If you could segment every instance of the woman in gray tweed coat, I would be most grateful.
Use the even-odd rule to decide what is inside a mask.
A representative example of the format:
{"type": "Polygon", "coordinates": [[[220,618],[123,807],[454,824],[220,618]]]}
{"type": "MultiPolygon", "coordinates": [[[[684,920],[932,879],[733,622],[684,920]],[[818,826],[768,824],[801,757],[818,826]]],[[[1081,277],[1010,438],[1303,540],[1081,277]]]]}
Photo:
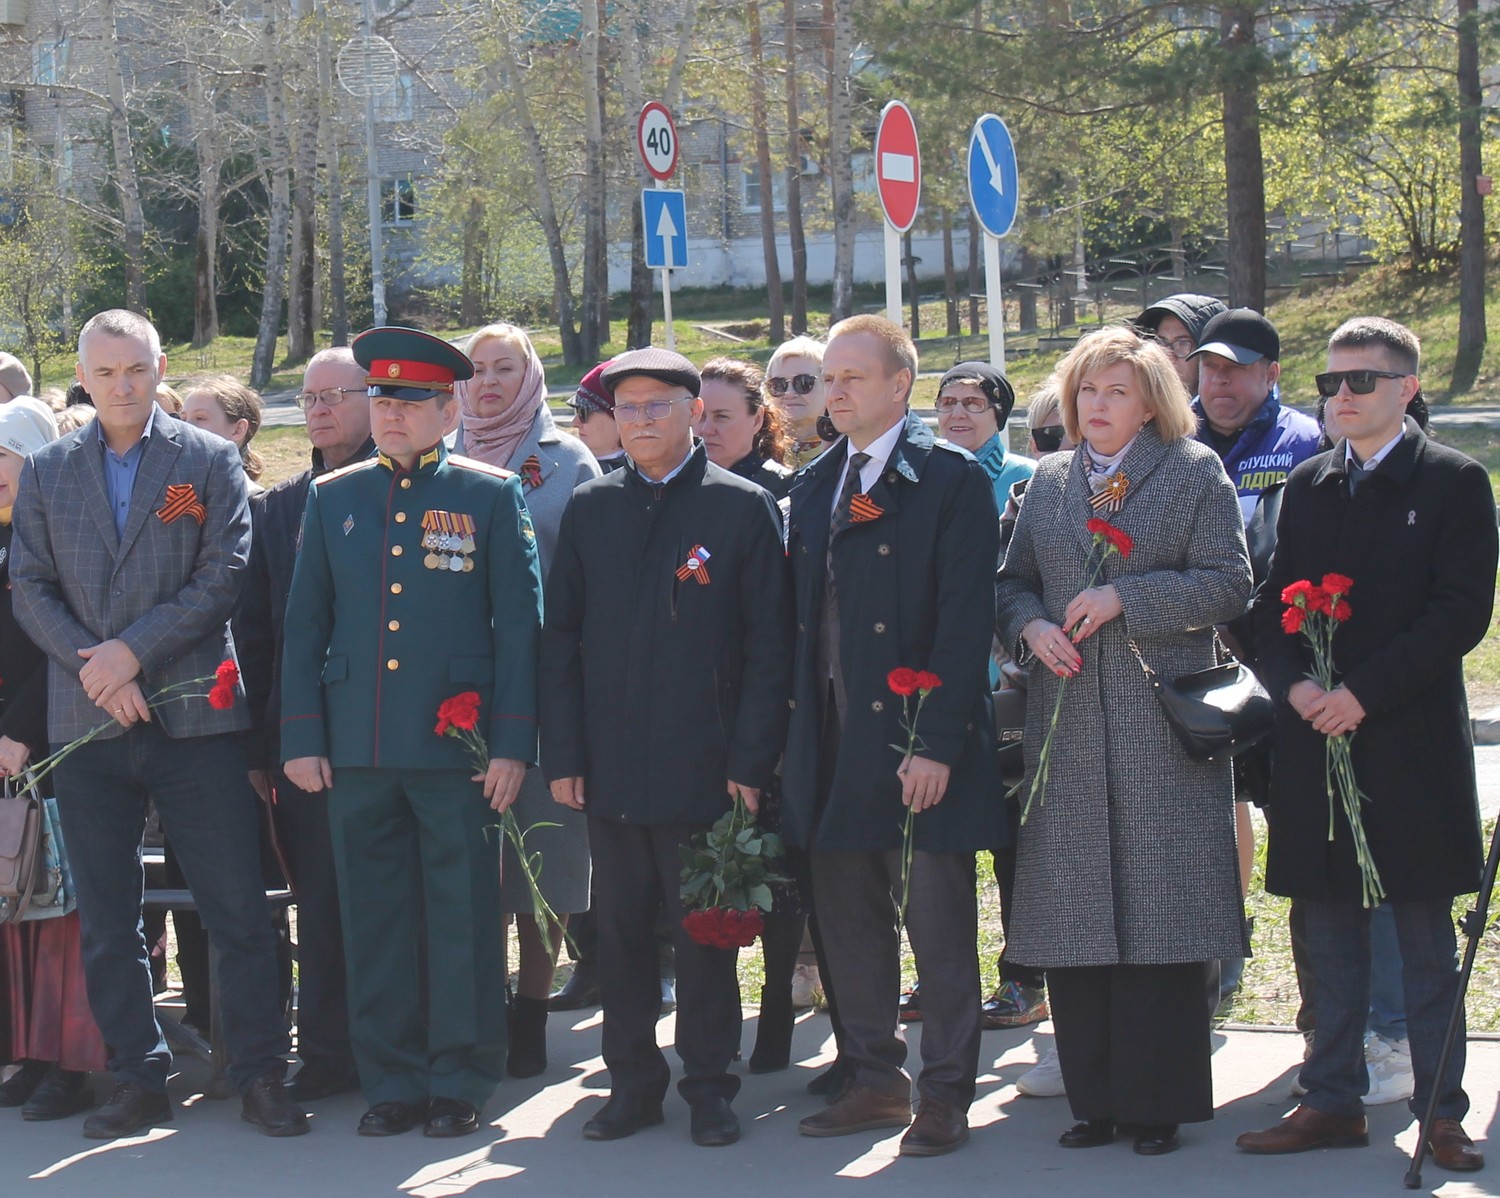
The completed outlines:
{"type": "Polygon", "coordinates": [[[1152,1156],[1178,1147],[1177,1124],[1213,1118],[1209,1014],[1203,997],[1205,960],[1246,954],[1236,865],[1231,764],[1192,762],[1173,735],[1126,640],[1133,637],[1151,668],[1168,679],[1215,664],[1212,626],[1242,614],[1251,592],[1251,574],[1236,494],[1214,452],[1196,442],[1189,398],[1162,348],[1118,327],[1087,336],[1060,364],[1063,422],[1080,449],[1046,457],[1029,485],[997,586],[997,632],[1018,661],[1034,663],[1027,713],[1025,803],[1062,679],[1067,677],[1045,791],[1034,800],[1020,834],[1008,957],[1046,970],[1060,1064],[1077,1125],[1060,1139],[1065,1148],[1108,1143],[1122,1127],[1136,1136],[1136,1151],[1152,1156]],[[1108,554],[1095,586],[1088,585],[1100,552],[1085,522],[1099,515],[1132,538],[1130,555],[1108,554]]]}
{"type": "MultiPolygon", "coordinates": [[[[543,365],[524,330],[499,322],[478,329],[465,346],[476,367],[475,377],[463,386],[459,452],[519,474],[527,507],[535,529],[539,562],[545,581],[563,512],[577,486],[601,475],[592,453],[577,438],[558,430],[547,404],[543,365]]],[[[514,847],[506,839],[502,844],[502,907],[516,916],[520,954],[518,982],[510,1022],[510,1047],[506,1070],[514,1077],[536,1076],[546,1069],[545,1029],[549,996],[562,935],[554,928],[550,956],[538,932],[531,894],[514,847]]],[[[587,829],[583,815],[554,804],[538,768],[527,772],[512,810],[525,833],[526,853],[540,852],[543,862],[538,884],[551,909],[563,919],[589,909],[590,869],[587,829]]]]}

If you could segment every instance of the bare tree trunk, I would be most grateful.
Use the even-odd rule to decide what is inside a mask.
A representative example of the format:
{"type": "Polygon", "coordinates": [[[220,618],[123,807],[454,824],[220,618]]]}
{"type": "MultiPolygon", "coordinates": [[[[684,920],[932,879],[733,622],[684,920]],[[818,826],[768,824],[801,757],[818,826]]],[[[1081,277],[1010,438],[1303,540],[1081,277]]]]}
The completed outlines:
{"type": "Polygon", "coordinates": [[[262,34],[266,74],[265,82],[268,116],[268,162],[270,173],[270,206],[263,286],[263,301],[252,359],[250,385],[258,389],[266,387],[272,372],[286,283],[287,243],[291,218],[289,189],[290,151],[285,98],[285,81],[275,17],[281,14],[268,4],[262,34]]]}
{"type": "MultiPolygon", "coordinates": [[[[1018,328],[1023,333],[1037,331],[1037,299],[1038,291],[1037,287],[1024,285],[1017,288],[1018,308],[1018,328]]],[[[1037,270],[1037,262],[1035,256],[1023,246],[1020,251],[1020,270],[1022,278],[1029,283],[1037,270]]]]}
{"type": "Polygon", "coordinates": [[[484,224],[485,210],[483,202],[476,196],[471,196],[465,215],[463,234],[459,321],[462,326],[476,326],[485,322],[487,316],[483,310],[483,271],[485,247],[488,239],[484,224]]]}
{"type": "Polygon", "coordinates": [[[1450,392],[1454,397],[1471,389],[1477,379],[1487,340],[1485,304],[1486,292],[1485,218],[1477,181],[1483,169],[1481,111],[1483,96],[1480,71],[1477,0],[1458,0],[1458,57],[1460,184],[1460,226],[1459,333],[1450,392]]]}
{"type": "Polygon", "coordinates": [[[334,119],[337,102],[333,81],[331,40],[326,19],[320,28],[317,45],[320,130],[323,141],[323,155],[326,166],[326,196],[328,231],[329,311],[331,342],[334,346],[346,346],[350,339],[345,272],[345,255],[343,209],[344,198],[338,121],[334,119]]]}
{"type": "Polygon", "coordinates": [[[198,179],[197,197],[198,219],[195,240],[195,280],[193,348],[200,348],[210,344],[219,334],[217,303],[217,245],[219,218],[221,160],[217,145],[213,108],[205,87],[203,71],[189,70],[189,97],[198,179]]]}
{"type": "Polygon", "coordinates": [[[853,119],[852,102],[853,0],[832,0],[833,12],[831,62],[829,77],[829,161],[834,223],[834,264],[830,321],[836,322],[852,315],[853,264],[855,241],[855,215],[851,146],[853,119]]]}
{"type": "MultiPolygon", "coordinates": [[[[653,317],[653,271],[646,267],[644,249],[644,220],[640,202],[631,204],[631,271],[627,313],[626,345],[637,349],[651,344],[653,317]]],[[[642,69],[644,52],[638,33],[648,15],[637,6],[623,24],[624,44],[621,50],[623,91],[627,113],[638,115],[645,103],[642,69]]],[[[636,155],[635,177],[643,189],[652,185],[651,177],[636,155]]],[[[675,101],[665,100],[670,110],[675,101]]]]}
{"type": "Polygon", "coordinates": [[[909,230],[901,236],[902,262],[905,268],[906,286],[910,304],[910,334],[913,340],[920,339],[920,310],[916,270],[917,260],[913,252],[911,231],[909,230]]]}
{"type": "Polygon", "coordinates": [[[293,361],[304,361],[313,355],[317,312],[314,301],[316,273],[316,205],[319,108],[317,93],[304,74],[301,86],[292,92],[296,111],[295,154],[290,282],[288,309],[288,357],[293,361]]]}
{"type": "Polygon", "coordinates": [[[498,62],[503,95],[509,99],[512,114],[533,175],[538,213],[547,245],[553,278],[554,305],[559,325],[565,364],[571,366],[592,366],[598,359],[598,346],[587,347],[577,325],[566,251],[551,182],[537,127],[531,113],[528,95],[517,71],[509,35],[502,31],[498,62]]]}
{"type": "Polygon", "coordinates": [[[1252,4],[1221,8],[1220,23],[1222,44],[1229,51],[1223,83],[1224,146],[1228,228],[1228,268],[1230,306],[1265,309],[1266,249],[1264,169],[1259,123],[1255,33],[1256,12],[1252,4]]]}
{"type": "Polygon", "coordinates": [[[583,34],[581,40],[581,81],[584,95],[585,135],[584,174],[582,188],[584,219],[584,279],[582,341],[585,357],[596,360],[607,338],[607,282],[602,309],[606,317],[601,320],[601,298],[598,293],[601,272],[607,278],[607,249],[605,219],[604,98],[601,76],[601,23],[600,0],[582,0],[583,34]]]}
{"type": "Polygon", "coordinates": [[[787,132],[786,197],[792,277],[790,331],[795,336],[807,333],[807,247],[802,215],[802,144],[798,90],[797,38],[798,34],[796,0],[784,0],[783,6],[787,132]]]}
{"type": "Polygon", "coordinates": [[[785,340],[785,310],[778,256],[774,203],[774,183],[771,160],[764,76],[765,66],[759,0],[747,0],[745,13],[749,36],[751,105],[760,200],[760,222],[766,282],[770,340],[774,346],[785,340]]]}
{"type": "Polygon", "coordinates": [[[115,181],[121,204],[124,235],[124,274],[126,307],[143,314],[147,311],[144,240],[145,220],[127,106],[116,22],[115,0],[99,0],[102,57],[110,106],[109,122],[115,169],[115,181]]]}
{"type": "Polygon", "coordinates": [[[957,280],[956,266],[954,253],[953,220],[951,212],[945,209],[942,215],[942,225],[944,268],[944,286],[946,313],[946,335],[957,338],[961,336],[961,324],[958,305],[957,280]]]}

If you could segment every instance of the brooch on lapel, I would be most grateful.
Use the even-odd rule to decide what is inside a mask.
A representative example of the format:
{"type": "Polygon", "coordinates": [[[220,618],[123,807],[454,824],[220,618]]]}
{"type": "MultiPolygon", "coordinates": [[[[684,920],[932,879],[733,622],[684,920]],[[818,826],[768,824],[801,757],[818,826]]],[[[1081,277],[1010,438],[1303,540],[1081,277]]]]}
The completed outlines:
{"type": "Polygon", "coordinates": [[[167,525],[186,515],[192,516],[201,526],[206,518],[206,508],[198,501],[194,485],[190,483],[168,485],[166,489],[166,499],[164,505],[155,513],[167,525]]]}
{"type": "Polygon", "coordinates": [[[536,454],[531,454],[519,468],[523,488],[532,489],[540,486],[543,480],[540,460],[536,454]]]}
{"type": "Polygon", "coordinates": [[[1096,511],[1117,513],[1121,510],[1129,485],[1129,479],[1121,472],[1117,472],[1106,479],[1099,488],[1088,500],[1090,507],[1096,511]]]}
{"type": "Polygon", "coordinates": [[[861,523],[873,521],[884,514],[884,510],[880,507],[866,494],[857,494],[852,497],[850,505],[850,517],[852,523],[861,523]]]}
{"type": "Polygon", "coordinates": [[[710,580],[706,565],[711,555],[709,551],[701,545],[695,544],[684,564],[676,569],[675,576],[680,581],[684,581],[691,576],[701,585],[707,585],[710,580]]]}
{"type": "Polygon", "coordinates": [[[473,517],[467,514],[429,510],[424,513],[422,520],[424,536],[420,545],[429,551],[424,559],[425,568],[436,570],[447,570],[453,572],[471,572],[474,568],[473,560],[469,556],[475,549],[474,533],[475,525],[473,517]]]}

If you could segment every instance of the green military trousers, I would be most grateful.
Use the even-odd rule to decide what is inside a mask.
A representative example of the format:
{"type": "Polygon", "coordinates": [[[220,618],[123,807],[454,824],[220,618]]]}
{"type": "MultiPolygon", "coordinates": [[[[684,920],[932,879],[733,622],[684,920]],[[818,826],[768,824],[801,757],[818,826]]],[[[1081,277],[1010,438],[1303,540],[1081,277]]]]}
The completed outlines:
{"type": "Polygon", "coordinates": [[[370,1105],[392,1100],[421,1106],[435,1097],[458,1098],[482,1109],[503,1076],[507,1051],[504,963],[497,832],[485,830],[498,821],[468,770],[340,767],[329,794],[328,808],[342,913],[348,987],[350,1038],[365,1098],[370,1105]],[[418,956],[426,949],[425,972],[418,956]]]}

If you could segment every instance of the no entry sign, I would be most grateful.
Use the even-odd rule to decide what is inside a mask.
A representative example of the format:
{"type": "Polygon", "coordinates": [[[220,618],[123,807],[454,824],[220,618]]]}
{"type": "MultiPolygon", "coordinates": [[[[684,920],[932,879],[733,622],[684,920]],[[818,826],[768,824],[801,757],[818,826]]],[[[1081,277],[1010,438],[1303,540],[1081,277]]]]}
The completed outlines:
{"type": "Polygon", "coordinates": [[[886,221],[899,233],[906,233],[913,225],[919,205],[921,192],[921,165],[919,144],[913,116],[903,101],[890,101],[882,111],[875,141],[875,165],[878,193],[886,221]]]}

